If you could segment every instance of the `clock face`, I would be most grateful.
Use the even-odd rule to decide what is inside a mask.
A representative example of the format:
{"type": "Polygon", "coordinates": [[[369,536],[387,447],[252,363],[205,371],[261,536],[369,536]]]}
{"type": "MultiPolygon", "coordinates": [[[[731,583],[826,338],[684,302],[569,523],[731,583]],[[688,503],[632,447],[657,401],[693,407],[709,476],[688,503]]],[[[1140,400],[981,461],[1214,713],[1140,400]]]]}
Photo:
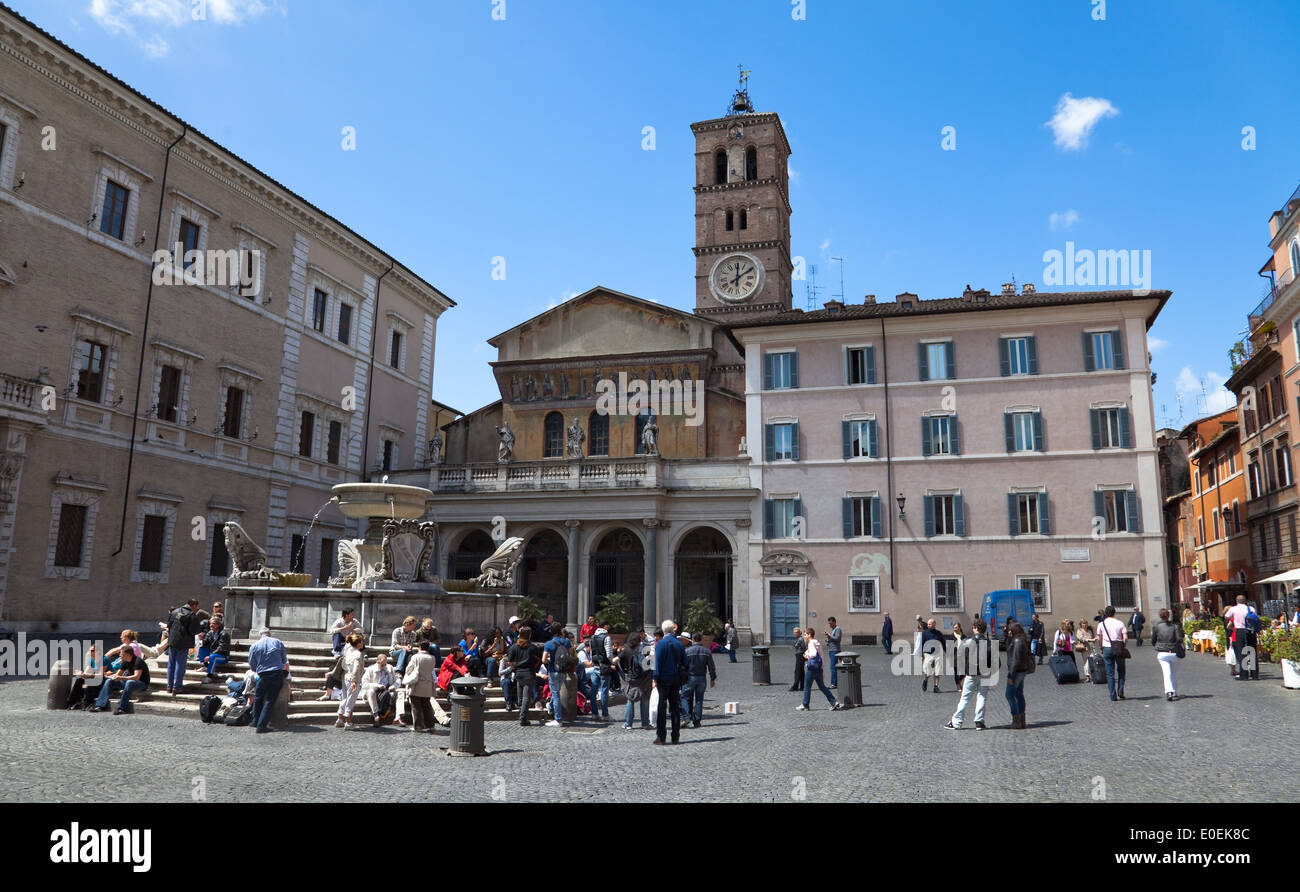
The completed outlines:
{"type": "Polygon", "coordinates": [[[710,279],[711,290],[718,299],[729,302],[741,302],[749,299],[759,290],[763,277],[763,270],[757,259],[747,254],[733,254],[724,257],[714,266],[710,279]]]}

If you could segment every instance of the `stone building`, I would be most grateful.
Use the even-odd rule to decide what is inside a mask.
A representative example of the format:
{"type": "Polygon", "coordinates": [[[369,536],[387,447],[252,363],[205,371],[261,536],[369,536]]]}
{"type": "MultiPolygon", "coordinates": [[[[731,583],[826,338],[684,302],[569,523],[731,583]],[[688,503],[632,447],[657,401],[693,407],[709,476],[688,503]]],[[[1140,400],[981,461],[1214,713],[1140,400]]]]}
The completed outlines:
{"type": "Polygon", "coordinates": [[[454,302],[374,244],[9,9],[0,6],[0,296],[6,307],[0,374],[0,625],[9,630],[67,628],[107,631],[127,625],[146,626],[189,594],[212,603],[229,571],[221,524],[236,520],[268,553],[270,565],[326,580],[334,570],[335,542],[350,532],[341,514],[325,506],[330,486],[376,470],[426,465],[436,320],[454,302]],[[159,261],[158,250],[181,255],[159,261]]]}
{"type": "Polygon", "coordinates": [[[1249,587],[1256,577],[1250,553],[1247,469],[1243,461],[1236,407],[1192,422],[1179,433],[1179,440],[1188,446],[1190,492],[1185,496],[1192,542],[1184,561],[1191,566],[1193,580],[1180,593],[1179,600],[1189,604],[1199,604],[1218,614],[1239,594],[1255,595],[1249,587]]]}

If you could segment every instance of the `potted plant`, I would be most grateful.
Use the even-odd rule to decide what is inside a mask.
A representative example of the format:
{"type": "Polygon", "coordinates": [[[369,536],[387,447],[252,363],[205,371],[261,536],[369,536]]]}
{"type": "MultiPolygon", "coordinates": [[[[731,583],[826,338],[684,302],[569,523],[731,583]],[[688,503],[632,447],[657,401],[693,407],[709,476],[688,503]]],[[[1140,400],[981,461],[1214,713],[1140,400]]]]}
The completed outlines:
{"type": "Polygon", "coordinates": [[[1276,640],[1276,655],[1282,667],[1284,688],[1300,689],[1300,629],[1293,628],[1279,633],[1276,640]]]}
{"type": "Polygon", "coordinates": [[[621,647],[626,641],[631,622],[630,613],[630,602],[625,594],[616,592],[605,595],[602,601],[602,606],[596,613],[597,621],[602,622],[609,621],[611,642],[615,647],[621,647]]]}
{"type": "Polygon", "coordinates": [[[515,608],[515,614],[525,621],[531,618],[543,619],[545,614],[542,607],[533,599],[526,595],[520,598],[515,608]]]}
{"type": "Polygon", "coordinates": [[[703,642],[705,646],[711,648],[715,637],[722,631],[723,623],[713,612],[713,604],[709,599],[699,598],[687,603],[685,611],[685,630],[693,636],[697,632],[703,636],[703,642]]]}

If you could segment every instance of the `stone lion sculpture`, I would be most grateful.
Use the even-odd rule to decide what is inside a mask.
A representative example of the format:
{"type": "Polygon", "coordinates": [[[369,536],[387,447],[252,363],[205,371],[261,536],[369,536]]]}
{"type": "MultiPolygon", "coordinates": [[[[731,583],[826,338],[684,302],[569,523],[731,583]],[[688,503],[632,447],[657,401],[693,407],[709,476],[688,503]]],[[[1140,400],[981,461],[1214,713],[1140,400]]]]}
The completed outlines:
{"type": "Polygon", "coordinates": [[[364,543],[364,539],[342,539],[337,542],[336,551],[339,571],[337,576],[330,579],[329,586],[336,588],[349,588],[356,582],[360,572],[361,564],[361,558],[359,546],[364,543]]]}
{"type": "Polygon", "coordinates": [[[223,533],[226,549],[232,561],[231,579],[248,579],[273,580],[277,578],[277,573],[266,567],[267,555],[265,550],[251,539],[238,522],[228,521],[223,525],[223,533]]]}
{"type": "Polygon", "coordinates": [[[482,587],[505,588],[514,587],[514,572],[523,555],[525,541],[519,537],[510,537],[502,542],[493,554],[481,563],[481,573],[476,580],[477,584],[482,587]]]}

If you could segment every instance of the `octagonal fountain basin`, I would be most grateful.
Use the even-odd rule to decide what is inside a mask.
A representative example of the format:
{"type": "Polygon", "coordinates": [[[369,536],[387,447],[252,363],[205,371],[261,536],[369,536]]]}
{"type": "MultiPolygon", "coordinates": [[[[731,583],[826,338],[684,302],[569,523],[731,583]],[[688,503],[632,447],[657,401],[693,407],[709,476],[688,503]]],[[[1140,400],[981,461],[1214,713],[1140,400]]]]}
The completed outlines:
{"type": "Polygon", "coordinates": [[[427,488],[405,485],[364,482],[339,484],[332,487],[333,499],[345,516],[353,518],[380,518],[417,519],[424,515],[427,504],[433,499],[433,492],[427,488]]]}

